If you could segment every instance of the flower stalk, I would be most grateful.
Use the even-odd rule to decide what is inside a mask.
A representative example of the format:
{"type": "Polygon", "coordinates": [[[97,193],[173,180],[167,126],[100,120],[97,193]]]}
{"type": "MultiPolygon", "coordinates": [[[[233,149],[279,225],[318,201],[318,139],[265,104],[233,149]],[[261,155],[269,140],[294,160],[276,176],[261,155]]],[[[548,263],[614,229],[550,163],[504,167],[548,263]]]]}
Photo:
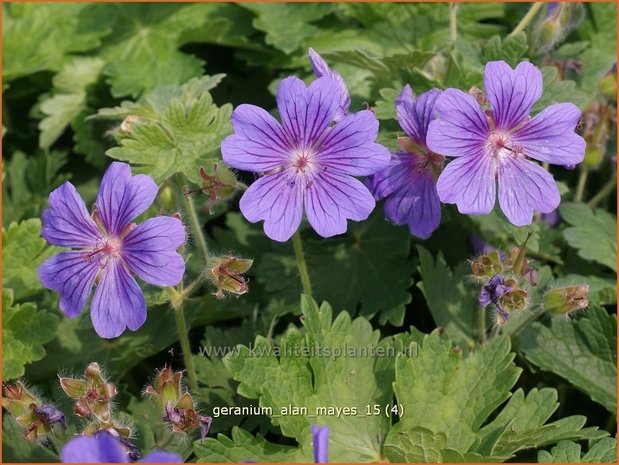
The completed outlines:
{"type": "Polygon", "coordinates": [[[544,2],[535,2],[526,14],[518,24],[514,30],[507,37],[513,36],[525,30],[526,28],[531,22],[535,16],[544,5],[544,2]]]}
{"type": "MultiPolygon", "coordinates": [[[[205,263],[207,263],[209,258],[208,248],[203,231],[198,218],[191,196],[186,195],[185,198],[186,211],[188,215],[192,231],[197,243],[198,248],[202,256],[205,263]]],[[[180,184],[183,185],[185,180],[180,174],[179,176],[180,184]]]]}
{"type": "Polygon", "coordinates": [[[292,237],[296,257],[300,275],[304,294],[311,296],[312,294],[312,289],[307,266],[301,240],[300,234],[298,230],[297,230],[292,237]]]}
{"type": "MultiPolygon", "coordinates": [[[[198,389],[197,377],[193,363],[191,352],[187,325],[186,322],[184,308],[184,301],[182,298],[173,301],[174,314],[184,363],[187,373],[188,382],[191,389],[198,389]]],[[[178,286],[177,293],[178,295],[183,296],[184,294],[182,284],[178,286]]]]}

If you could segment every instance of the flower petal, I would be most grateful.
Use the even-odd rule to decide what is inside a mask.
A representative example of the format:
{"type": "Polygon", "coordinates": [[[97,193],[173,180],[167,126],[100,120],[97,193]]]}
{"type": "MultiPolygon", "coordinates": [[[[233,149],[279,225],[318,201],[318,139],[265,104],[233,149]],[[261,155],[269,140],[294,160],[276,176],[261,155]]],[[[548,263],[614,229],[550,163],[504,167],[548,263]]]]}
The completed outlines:
{"type": "Polygon", "coordinates": [[[42,237],[51,244],[66,247],[93,247],[102,236],[98,230],[96,225],[89,214],[83,201],[70,181],[65,183],[50,193],[48,202],[50,207],[43,212],[43,226],[41,232],[42,237]]]}
{"type": "Polygon", "coordinates": [[[498,190],[500,207],[510,222],[517,226],[531,225],[534,210],[544,213],[548,213],[556,209],[560,202],[560,195],[554,179],[547,171],[537,164],[522,158],[512,158],[500,162],[498,170],[498,190]]]}
{"type": "Polygon", "coordinates": [[[307,189],[305,195],[305,209],[308,220],[315,231],[322,237],[329,237],[346,232],[348,219],[359,221],[366,220],[375,205],[374,198],[366,187],[359,181],[352,177],[332,172],[323,172],[313,176],[311,185],[307,189]]]}
{"type": "Polygon", "coordinates": [[[299,147],[310,148],[333,120],[339,105],[339,90],[336,80],[329,76],[325,76],[317,79],[308,87],[298,78],[291,76],[281,81],[277,91],[277,105],[284,128],[290,139],[299,147]]]}
{"type": "Polygon", "coordinates": [[[448,163],[439,177],[437,184],[437,189],[440,200],[445,203],[456,204],[460,213],[476,215],[484,215],[490,213],[495,203],[496,193],[496,185],[493,158],[482,154],[458,158],[448,163]]]}
{"type": "Polygon", "coordinates": [[[553,164],[562,165],[574,165],[584,161],[586,141],[574,131],[580,120],[581,112],[573,103],[563,103],[552,105],[546,108],[538,114],[528,123],[513,134],[512,139],[514,143],[522,147],[526,156],[553,164]]]}
{"type": "Polygon", "coordinates": [[[107,170],[102,179],[96,202],[96,206],[107,232],[114,235],[119,235],[126,226],[149,207],[153,202],[159,190],[153,179],[145,175],[132,176],[130,167],[127,163],[113,162],[107,170]]]}
{"type": "Polygon", "coordinates": [[[433,152],[450,157],[470,156],[478,153],[482,150],[490,131],[487,120],[479,105],[473,97],[457,89],[447,89],[436,99],[435,110],[440,117],[430,122],[426,139],[427,145],[433,152]]]}
{"type": "Polygon", "coordinates": [[[84,308],[98,272],[102,268],[97,257],[88,258],[86,251],[66,251],[53,256],[42,263],[37,272],[43,286],[59,293],[60,299],[59,308],[70,318],[75,318],[84,308]]]}
{"type": "Polygon", "coordinates": [[[330,430],[329,426],[321,426],[313,424],[311,425],[312,439],[313,448],[314,456],[314,463],[328,463],[328,457],[329,435],[330,430]]]}
{"type": "Polygon", "coordinates": [[[531,110],[542,94],[542,75],[537,67],[527,62],[520,62],[514,71],[505,61],[495,61],[487,63],[484,76],[484,87],[497,129],[511,129],[520,123],[530,114],[531,110]]]}
{"type": "Polygon", "coordinates": [[[123,241],[122,248],[122,256],[133,272],[147,283],[160,286],[175,286],[180,282],[185,270],[185,264],[182,256],[177,253],[177,249],[186,241],[185,229],[179,219],[163,216],[149,219],[140,224],[127,235],[123,241]]]}
{"type": "Polygon", "coordinates": [[[141,463],[183,463],[184,461],[181,456],[176,454],[160,450],[154,450],[138,461],[141,463]]]}
{"type": "Polygon", "coordinates": [[[428,127],[435,115],[435,105],[436,101],[441,94],[441,90],[433,89],[427,92],[423,93],[416,99],[410,86],[406,85],[395,101],[396,112],[399,124],[409,137],[419,144],[426,146],[426,136],[428,131],[428,127]]]}
{"type": "Polygon", "coordinates": [[[143,293],[135,280],[129,273],[121,261],[113,258],[104,269],[94,295],[91,307],[91,317],[94,329],[101,338],[111,338],[119,336],[127,327],[134,332],[142,326],[146,318],[146,305],[143,293]]]}
{"type": "Polygon", "coordinates": [[[385,203],[385,213],[388,220],[399,225],[407,223],[411,234],[422,239],[428,239],[439,225],[441,217],[441,209],[435,183],[431,172],[425,171],[421,172],[417,171],[410,174],[409,182],[388,197],[385,203]]]}
{"type": "Polygon", "coordinates": [[[320,165],[344,174],[359,176],[373,174],[389,165],[390,155],[388,149],[374,142],[378,133],[378,121],[371,111],[365,110],[347,116],[333,127],[324,138],[316,155],[318,161],[320,165]]]}
{"type": "Polygon", "coordinates": [[[223,142],[221,148],[223,159],[232,167],[252,172],[264,172],[275,168],[285,163],[288,159],[292,150],[288,138],[280,124],[266,111],[256,106],[244,104],[237,107],[232,114],[232,124],[235,134],[226,138],[223,142]]]}
{"type": "Polygon", "coordinates": [[[264,230],[267,236],[275,241],[286,242],[300,226],[302,216],[303,184],[302,180],[295,176],[295,171],[287,170],[267,175],[259,179],[250,186],[240,199],[240,209],[244,216],[252,223],[264,220],[264,230]]]}
{"type": "Polygon", "coordinates": [[[378,172],[369,179],[369,185],[367,184],[375,199],[379,200],[405,187],[410,182],[410,171],[418,160],[418,155],[405,152],[397,152],[391,157],[389,166],[378,172]]]}
{"type": "Polygon", "coordinates": [[[347,115],[350,106],[351,99],[346,85],[342,77],[338,72],[332,71],[328,65],[320,55],[311,48],[309,50],[309,55],[310,63],[315,74],[319,78],[323,76],[332,76],[336,81],[340,91],[339,107],[334,118],[334,121],[339,121],[347,115]]]}
{"type": "Polygon", "coordinates": [[[89,436],[81,435],[74,438],[67,442],[63,448],[61,454],[61,459],[63,463],[129,463],[127,454],[125,454],[119,441],[106,432],[103,432],[94,436],[89,436]]]}

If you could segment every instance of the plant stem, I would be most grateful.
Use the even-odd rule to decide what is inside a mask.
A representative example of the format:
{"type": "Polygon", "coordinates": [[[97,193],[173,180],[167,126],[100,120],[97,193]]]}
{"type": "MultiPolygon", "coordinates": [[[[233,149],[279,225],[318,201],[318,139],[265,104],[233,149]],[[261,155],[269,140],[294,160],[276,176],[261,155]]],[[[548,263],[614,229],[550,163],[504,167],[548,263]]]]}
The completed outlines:
{"type": "MultiPolygon", "coordinates": [[[[203,230],[200,224],[192,199],[190,195],[185,195],[186,210],[188,214],[191,225],[191,228],[196,239],[198,247],[204,259],[205,263],[207,263],[209,258],[208,251],[208,247],[204,235],[203,230]]],[[[181,189],[185,183],[185,178],[179,174],[181,189]]]]}
{"type": "Polygon", "coordinates": [[[292,239],[300,275],[302,283],[304,295],[305,294],[311,297],[312,293],[311,284],[304,254],[300,234],[298,229],[294,234],[292,239]]]}
{"type": "Polygon", "coordinates": [[[544,5],[544,2],[537,2],[532,5],[530,9],[518,24],[514,30],[507,37],[513,36],[525,30],[525,29],[530,23],[535,16],[544,5]]]}
{"type": "MultiPolygon", "coordinates": [[[[189,385],[191,389],[197,389],[198,385],[190,347],[188,330],[185,318],[184,305],[183,299],[178,299],[173,305],[173,307],[182,353],[183,358],[187,374],[189,385]]],[[[183,295],[182,283],[177,290],[180,295],[183,295]]]]}
{"type": "Polygon", "coordinates": [[[486,331],[486,309],[480,305],[479,308],[479,334],[482,345],[483,344],[487,342],[486,331]]]}
{"type": "Polygon", "coordinates": [[[583,199],[585,186],[589,172],[589,169],[585,167],[581,167],[580,173],[576,190],[573,200],[575,202],[581,202],[583,199]]]}
{"type": "Polygon", "coordinates": [[[527,314],[520,318],[516,325],[515,325],[511,331],[507,332],[512,338],[518,333],[525,327],[534,321],[544,313],[544,309],[541,305],[539,308],[527,314]]]}
{"type": "Polygon", "coordinates": [[[458,4],[453,2],[449,3],[449,18],[450,34],[450,38],[452,45],[456,43],[457,39],[457,14],[458,4]]]}
{"type": "Polygon", "coordinates": [[[593,197],[592,197],[588,203],[588,206],[593,209],[603,200],[615,190],[617,184],[617,180],[614,174],[610,181],[605,184],[599,192],[593,197]]]}

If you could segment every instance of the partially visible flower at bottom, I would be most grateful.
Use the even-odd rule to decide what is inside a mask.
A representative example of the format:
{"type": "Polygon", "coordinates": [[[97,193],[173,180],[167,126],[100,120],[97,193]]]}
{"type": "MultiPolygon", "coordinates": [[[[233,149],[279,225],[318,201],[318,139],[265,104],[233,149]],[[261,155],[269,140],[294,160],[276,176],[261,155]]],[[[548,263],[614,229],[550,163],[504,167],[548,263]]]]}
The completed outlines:
{"type": "MultiPolygon", "coordinates": [[[[61,454],[61,459],[63,463],[129,463],[130,459],[121,442],[109,433],[100,433],[94,436],[79,436],[70,440],[63,448],[61,454]]],[[[182,463],[183,459],[179,455],[159,450],[154,450],[139,461],[141,463],[182,463]]]]}
{"type": "Polygon", "coordinates": [[[428,126],[434,115],[434,105],[441,92],[435,88],[415,98],[411,87],[406,85],[396,100],[395,105],[399,123],[408,136],[397,139],[402,149],[393,154],[388,167],[371,177],[368,182],[375,199],[385,198],[385,215],[388,220],[397,225],[408,224],[411,234],[422,239],[427,239],[439,225],[441,217],[441,208],[436,186],[436,178],[442,169],[445,158],[430,151],[426,145],[426,135],[428,126]]]}
{"type": "Polygon", "coordinates": [[[110,165],[102,179],[93,214],[89,215],[84,202],[71,183],[66,182],[49,194],[49,208],[43,212],[42,237],[51,244],[72,249],[57,254],[43,262],[37,273],[44,287],[58,292],[60,296],[59,307],[68,318],[75,318],[83,311],[95,282],[96,288],[91,305],[92,326],[101,338],[116,338],[127,328],[135,332],[146,320],[146,305],[144,295],[133,274],[150,284],[161,286],[173,286],[179,283],[185,271],[185,262],[176,250],[186,241],[185,229],[178,219],[164,216],[148,219],[139,225],[132,223],[135,218],[147,210],[155,199],[158,189],[153,179],[145,175],[132,176],[130,165],[123,163],[115,162],[110,165]]]}
{"type": "Polygon", "coordinates": [[[313,424],[311,426],[313,442],[314,458],[314,463],[328,463],[328,448],[329,434],[330,428],[327,426],[320,426],[313,424]]]}

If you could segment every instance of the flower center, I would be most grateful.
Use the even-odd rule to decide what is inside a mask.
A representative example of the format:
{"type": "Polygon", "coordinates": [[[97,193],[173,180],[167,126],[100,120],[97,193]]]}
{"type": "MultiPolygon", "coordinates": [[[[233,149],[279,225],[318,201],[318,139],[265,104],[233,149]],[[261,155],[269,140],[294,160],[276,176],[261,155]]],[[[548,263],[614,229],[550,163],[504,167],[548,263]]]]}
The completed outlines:
{"type": "Polygon", "coordinates": [[[513,157],[524,157],[523,151],[522,147],[515,145],[510,139],[509,134],[497,130],[490,132],[487,142],[487,147],[492,157],[502,160],[510,156],[513,157]]]}
{"type": "Polygon", "coordinates": [[[313,151],[306,149],[298,149],[293,152],[292,157],[292,166],[296,171],[298,173],[304,173],[302,174],[310,173],[316,169],[317,163],[315,155],[313,151]]]}

